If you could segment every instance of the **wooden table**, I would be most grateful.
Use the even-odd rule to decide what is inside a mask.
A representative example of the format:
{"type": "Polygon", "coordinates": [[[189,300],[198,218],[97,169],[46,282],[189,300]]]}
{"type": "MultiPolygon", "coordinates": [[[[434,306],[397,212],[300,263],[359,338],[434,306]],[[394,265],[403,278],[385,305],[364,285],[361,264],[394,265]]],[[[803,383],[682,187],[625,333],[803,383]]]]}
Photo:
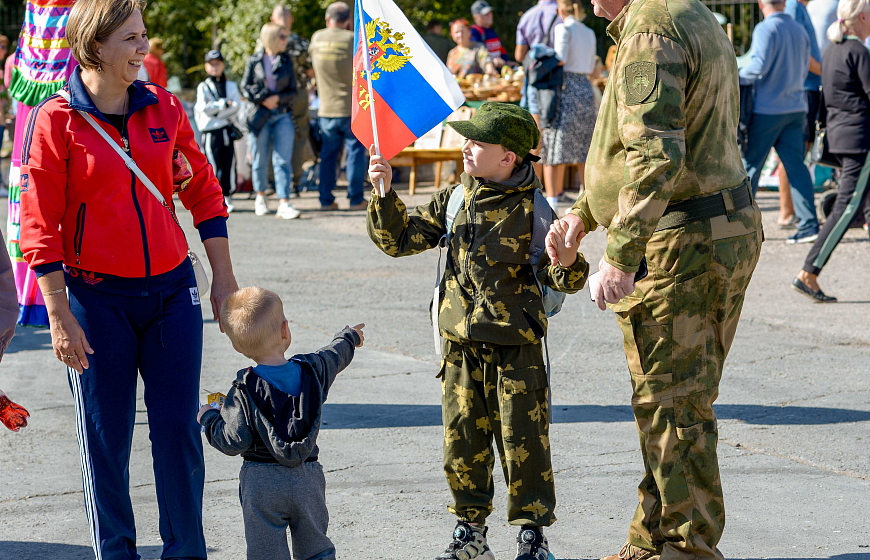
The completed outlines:
{"type": "Polygon", "coordinates": [[[442,162],[447,161],[456,161],[458,170],[462,169],[462,155],[461,148],[440,148],[426,149],[410,147],[405,149],[389,161],[391,166],[410,166],[411,170],[409,180],[409,194],[415,194],[417,178],[417,169],[418,165],[436,163],[435,182],[435,189],[440,188],[440,181],[442,162]]]}

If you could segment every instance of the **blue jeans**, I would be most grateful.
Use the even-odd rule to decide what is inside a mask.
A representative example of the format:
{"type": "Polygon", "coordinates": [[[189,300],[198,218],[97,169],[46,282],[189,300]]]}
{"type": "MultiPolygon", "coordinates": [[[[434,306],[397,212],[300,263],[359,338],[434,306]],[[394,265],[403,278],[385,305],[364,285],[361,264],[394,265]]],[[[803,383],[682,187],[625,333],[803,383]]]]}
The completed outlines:
{"type": "Polygon", "coordinates": [[[789,180],[796,216],[798,220],[797,228],[800,235],[818,233],[819,227],[814,204],[814,192],[812,179],[804,162],[806,150],[804,131],[807,115],[805,111],[780,115],[753,114],[748,133],[748,145],[744,164],[750,178],[753,195],[757,192],[761,170],[771,149],[775,148],[784,167],[789,180]]]}
{"type": "Polygon", "coordinates": [[[251,134],[249,138],[253,156],[252,179],[254,189],[258,194],[266,191],[268,184],[268,158],[271,143],[272,149],[272,160],[275,183],[275,190],[279,199],[288,199],[292,176],[292,159],[295,135],[295,128],[290,113],[274,111],[264,127],[256,134],[251,134]]]}
{"type": "Polygon", "coordinates": [[[348,180],[348,198],[351,205],[361,204],[364,200],[363,183],[367,167],[367,149],[356,139],[351,130],[351,117],[336,118],[318,117],[319,125],[321,129],[322,141],[320,156],[319,184],[320,202],[322,206],[329,206],[336,200],[331,191],[336,187],[336,166],[343,144],[347,151],[347,159],[346,172],[348,180]]]}

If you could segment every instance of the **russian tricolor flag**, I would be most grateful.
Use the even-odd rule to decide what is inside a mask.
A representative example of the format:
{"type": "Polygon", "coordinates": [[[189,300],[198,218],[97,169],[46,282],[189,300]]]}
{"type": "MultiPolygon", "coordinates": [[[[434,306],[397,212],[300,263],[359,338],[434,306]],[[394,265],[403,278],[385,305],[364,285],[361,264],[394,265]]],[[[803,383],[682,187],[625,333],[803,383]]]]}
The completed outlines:
{"type": "Polygon", "coordinates": [[[352,129],[356,137],[367,147],[375,143],[371,114],[372,108],[376,117],[380,153],[388,160],[441,122],[466,101],[454,77],[417,32],[393,0],[359,0],[353,13],[357,47],[354,59],[354,98],[352,102],[352,129]],[[369,55],[373,93],[369,91],[363,54],[369,55]]]}

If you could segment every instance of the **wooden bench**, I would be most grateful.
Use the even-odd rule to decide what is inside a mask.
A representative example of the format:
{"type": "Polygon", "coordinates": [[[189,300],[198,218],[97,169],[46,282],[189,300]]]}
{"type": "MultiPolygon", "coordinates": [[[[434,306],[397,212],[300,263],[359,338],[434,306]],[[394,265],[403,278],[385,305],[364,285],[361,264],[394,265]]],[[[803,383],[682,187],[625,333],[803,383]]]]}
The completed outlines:
{"type": "MultiPolygon", "coordinates": [[[[455,161],[458,171],[462,169],[462,155],[461,148],[464,143],[465,139],[442,122],[440,125],[416,141],[414,146],[407,148],[390,160],[391,167],[410,167],[409,186],[409,194],[413,195],[416,191],[418,165],[436,163],[434,185],[436,189],[440,188],[442,165],[444,161],[455,161]]],[[[473,116],[475,110],[468,107],[461,107],[448,117],[446,121],[467,120],[473,116]]]]}

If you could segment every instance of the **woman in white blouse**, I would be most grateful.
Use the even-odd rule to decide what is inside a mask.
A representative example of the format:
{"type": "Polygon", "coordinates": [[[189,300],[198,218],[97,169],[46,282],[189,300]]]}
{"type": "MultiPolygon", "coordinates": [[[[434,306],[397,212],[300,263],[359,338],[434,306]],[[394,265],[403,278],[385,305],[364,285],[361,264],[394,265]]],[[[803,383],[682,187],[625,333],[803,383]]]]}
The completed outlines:
{"type": "Polygon", "coordinates": [[[555,211],[558,198],[562,192],[566,165],[578,165],[582,180],[588,150],[591,140],[597,114],[593,89],[587,76],[594,71],[596,52],[596,38],[594,32],[581,22],[585,17],[585,13],[569,0],[558,0],[558,11],[564,21],[555,27],[555,51],[564,68],[564,83],[559,95],[556,115],[550,127],[543,130],[541,155],[544,166],[544,184],[548,200],[555,211]]]}

